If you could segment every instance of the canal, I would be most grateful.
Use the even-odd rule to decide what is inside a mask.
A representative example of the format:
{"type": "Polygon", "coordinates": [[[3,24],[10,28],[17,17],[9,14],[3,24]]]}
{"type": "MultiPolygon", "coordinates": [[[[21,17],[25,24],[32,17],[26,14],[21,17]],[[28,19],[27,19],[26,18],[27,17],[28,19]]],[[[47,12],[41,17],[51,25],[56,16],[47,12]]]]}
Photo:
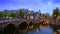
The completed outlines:
{"type": "Polygon", "coordinates": [[[57,25],[53,25],[49,26],[51,25],[45,26],[43,26],[39,25],[42,27],[38,27],[37,25],[34,27],[37,27],[27,33],[30,34],[60,34],[60,30],[58,26],[57,25]],[[53,28],[53,26],[54,26],[54,27],[53,28]],[[57,32],[57,30],[58,30],[58,31],[57,32]]]}
{"type": "Polygon", "coordinates": [[[37,28],[33,30],[28,32],[28,34],[53,34],[54,32],[52,28],[50,27],[43,27],[41,28],[37,28]]]}

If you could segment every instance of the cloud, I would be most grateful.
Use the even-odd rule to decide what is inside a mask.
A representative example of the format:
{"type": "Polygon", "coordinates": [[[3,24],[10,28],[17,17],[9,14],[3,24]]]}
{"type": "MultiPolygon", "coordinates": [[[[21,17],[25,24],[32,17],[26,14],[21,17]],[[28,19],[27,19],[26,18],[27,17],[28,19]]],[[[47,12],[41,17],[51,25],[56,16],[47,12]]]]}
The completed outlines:
{"type": "Polygon", "coordinates": [[[48,5],[49,7],[52,3],[50,0],[48,3],[48,5]]]}

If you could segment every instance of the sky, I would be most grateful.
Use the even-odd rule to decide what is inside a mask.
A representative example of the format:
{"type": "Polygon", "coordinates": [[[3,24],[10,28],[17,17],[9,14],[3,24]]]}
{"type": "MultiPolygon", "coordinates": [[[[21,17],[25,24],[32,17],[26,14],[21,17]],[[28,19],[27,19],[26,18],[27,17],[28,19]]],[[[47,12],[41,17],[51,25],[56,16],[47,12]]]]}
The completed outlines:
{"type": "Polygon", "coordinates": [[[41,10],[41,13],[47,13],[48,12],[51,16],[53,12],[52,10],[56,8],[57,7],[59,7],[60,10],[60,0],[0,0],[0,11],[5,10],[3,9],[11,10],[22,9],[22,8],[32,10],[36,11],[41,10]]]}

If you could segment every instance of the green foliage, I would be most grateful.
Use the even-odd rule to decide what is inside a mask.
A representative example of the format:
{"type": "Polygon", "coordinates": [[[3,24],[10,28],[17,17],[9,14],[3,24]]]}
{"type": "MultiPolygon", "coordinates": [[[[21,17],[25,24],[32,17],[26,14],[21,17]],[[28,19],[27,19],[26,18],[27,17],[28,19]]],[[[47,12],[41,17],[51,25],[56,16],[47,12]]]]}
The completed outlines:
{"type": "Polygon", "coordinates": [[[59,14],[60,16],[60,12],[59,10],[59,14]]]}
{"type": "Polygon", "coordinates": [[[18,14],[19,17],[22,17],[24,13],[23,12],[21,9],[18,14]]]}
{"type": "Polygon", "coordinates": [[[55,19],[56,19],[59,14],[59,8],[57,6],[57,8],[53,10],[53,16],[52,14],[54,20],[55,19]]]}
{"type": "Polygon", "coordinates": [[[15,17],[15,13],[10,13],[10,17],[15,17]]]}
{"type": "Polygon", "coordinates": [[[3,15],[1,11],[0,13],[0,17],[3,15]]]}
{"type": "Polygon", "coordinates": [[[3,13],[4,16],[8,16],[8,10],[4,10],[3,13]]]}
{"type": "Polygon", "coordinates": [[[3,18],[3,14],[4,13],[0,12],[0,20],[3,18]]]}

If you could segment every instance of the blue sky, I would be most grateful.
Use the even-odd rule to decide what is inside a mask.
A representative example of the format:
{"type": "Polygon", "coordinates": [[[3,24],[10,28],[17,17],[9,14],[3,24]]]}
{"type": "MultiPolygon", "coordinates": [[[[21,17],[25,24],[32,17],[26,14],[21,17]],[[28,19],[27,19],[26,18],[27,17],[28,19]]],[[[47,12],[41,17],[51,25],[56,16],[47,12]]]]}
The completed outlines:
{"type": "Polygon", "coordinates": [[[9,10],[13,10],[11,9],[15,10],[13,9],[19,9],[23,8],[32,10],[36,11],[41,10],[42,13],[47,13],[47,12],[51,15],[52,14],[52,10],[57,7],[59,7],[60,10],[60,0],[0,0],[0,10],[8,9],[9,10]]]}

